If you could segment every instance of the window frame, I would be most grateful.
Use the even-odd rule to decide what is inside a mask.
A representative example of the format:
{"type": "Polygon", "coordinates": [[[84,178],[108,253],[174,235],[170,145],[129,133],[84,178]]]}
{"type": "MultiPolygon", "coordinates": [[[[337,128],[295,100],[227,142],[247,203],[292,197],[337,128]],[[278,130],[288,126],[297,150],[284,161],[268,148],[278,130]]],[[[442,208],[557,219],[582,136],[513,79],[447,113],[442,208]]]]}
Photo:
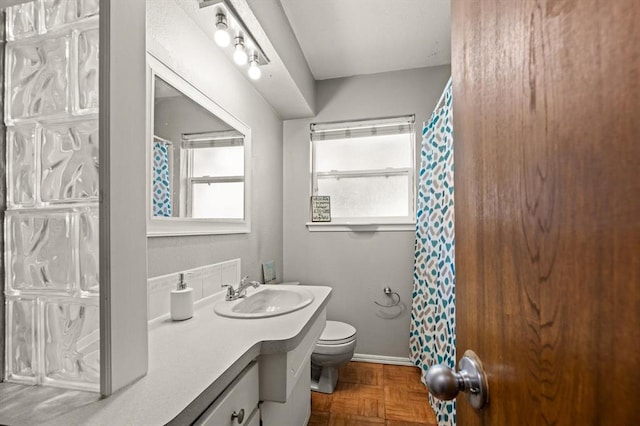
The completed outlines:
{"type": "MultiPolygon", "coordinates": [[[[186,186],[185,204],[187,217],[192,218],[193,206],[193,184],[235,183],[243,183],[246,189],[245,175],[201,176],[194,176],[194,159],[197,148],[192,147],[190,148],[185,148],[187,151],[185,172],[181,179],[184,179],[186,186]]],[[[221,148],[241,145],[244,149],[244,135],[241,137],[236,137],[233,139],[240,139],[241,143],[227,143],[217,144],[213,139],[209,146],[199,147],[204,149],[211,148],[221,148]]],[[[231,222],[239,220],[235,218],[210,218],[208,219],[224,222],[231,222]]],[[[182,139],[183,143],[189,141],[189,137],[196,134],[182,135],[182,139]]],[[[235,131],[225,133],[239,133],[235,131]]],[[[242,171],[246,172],[244,166],[242,171]]],[[[246,211],[243,213],[246,215],[246,211]]]]}
{"type": "MultiPolygon", "coordinates": [[[[191,217],[193,210],[193,197],[192,195],[194,184],[207,184],[209,185],[219,183],[245,183],[244,176],[235,176],[213,177],[205,176],[203,177],[191,177],[187,178],[187,192],[186,197],[187,214],[193,219],[200,219],[191,217]]],[[[239,220],[235,218],[209,218],[207,219],[223,222],[233,222],[239,220]]]]}
{"type": "Polygon", "coordinates": [[[311,222],[311,211],[310,206],[308,216],[309,220],[306,224],[309,231],[415,231],[416,217],[416,175],[417,169],[416,154],[415,115],[389,117],[325,123],[312,123],[310,127],[310,195],[328,195],[326,194],[318,194],[318,178],[344,178],[406,175],[408,179],[408,216],[348,217],[341,217],[335,218],[332,214],[331,222],[311,222]],[[405,132],[391,132],[387,134],[408,134],[410,146],[410,163],[412,167],[357,170],[337,170],[318,172],[316,168],[317,153],[315,140],[313,140],[314,126],[326,126],[330,128],[358,129],[370,127],[388,127],[392,124],[399,124],[406,123],[411,129],[405,132]]]}

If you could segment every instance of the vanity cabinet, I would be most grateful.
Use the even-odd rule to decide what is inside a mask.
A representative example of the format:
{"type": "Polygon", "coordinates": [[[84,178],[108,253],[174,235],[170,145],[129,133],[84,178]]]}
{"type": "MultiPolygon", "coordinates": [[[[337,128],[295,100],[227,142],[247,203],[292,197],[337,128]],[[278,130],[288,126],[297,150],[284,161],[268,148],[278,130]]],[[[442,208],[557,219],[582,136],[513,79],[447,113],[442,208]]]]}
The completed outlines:
{"type": "Polygon", "coordinates": [[[258,359],[260,366],[260,400],[263,401],[261,408],[262,421],[264,426],[281,426],[285,425],[298,426],[306,425],[309,418],[311,409],[310,400],[311,354],[319,337],[324,329],[326,321],[326,311],[324,308],[312,324],[301,342],[292,350],[288,352],[261,355],[258,359]]]}
{"type": "Polygon", "coordinates": [[[229,426],[241,424],[251,426],[260,426],[260,414],[258,406],[259,396],[259,365],[255,362],[253,362],[243,370],[243,371],[202,415],[198,418],[194,424],[198,426],[229,426]]]}
{"type": "Polygon", "coordinates": [[[219,426],[245,425],[252,426],[305,426],[310,416],[311,407],[310,400],[311,354],[319,337],[324,329],[326,321],[326,310],[322,309],[295,348],[286,352],[279,352],[262,354],[239,375],[196,421],[194,425],[219,426]]]}

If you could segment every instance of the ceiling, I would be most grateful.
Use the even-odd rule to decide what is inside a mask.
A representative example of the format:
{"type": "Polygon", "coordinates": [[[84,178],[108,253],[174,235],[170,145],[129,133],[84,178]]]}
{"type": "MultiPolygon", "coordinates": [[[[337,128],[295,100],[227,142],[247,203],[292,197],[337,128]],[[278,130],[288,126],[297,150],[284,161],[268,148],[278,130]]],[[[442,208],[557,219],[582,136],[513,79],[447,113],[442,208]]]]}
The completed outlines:
{"type": "Polygon", "coordinates": [[[448,64],[451,60],[450,37],[450,0],[280,0],[316,81],[317,80],[448,64]]]}

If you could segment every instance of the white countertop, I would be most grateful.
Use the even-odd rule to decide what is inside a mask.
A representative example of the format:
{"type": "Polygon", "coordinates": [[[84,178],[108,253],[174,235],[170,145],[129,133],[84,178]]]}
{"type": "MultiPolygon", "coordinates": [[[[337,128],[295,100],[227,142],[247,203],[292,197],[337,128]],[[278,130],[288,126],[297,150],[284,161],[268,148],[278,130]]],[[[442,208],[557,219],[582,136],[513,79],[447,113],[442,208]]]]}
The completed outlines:
{"type": "Polygon", "coordinates": [[[147,375],[125,388],[106,398],[101,398],[96,394],[47,388],[41,389],[6,383],[0,384],[0,400],[5,406],[0,412],[0,424],[92,425],[159,425],[169,423],[182,424],[202,412],[251,361],[261,354],[291,351],[299,344],[313,322],[327,304],[331,291],[330,287],[304,286],[314,294],[314,301],[304,308],[281,316],[258,319],[241,319],[225,318],[214,313],[213,304],[224,297],[222,292],[198,302],[192,319],[180,322],[163,319],[149,325],[149,370],[147,375]],[[48,395],[46,402],[37,394],[48,395]]]}

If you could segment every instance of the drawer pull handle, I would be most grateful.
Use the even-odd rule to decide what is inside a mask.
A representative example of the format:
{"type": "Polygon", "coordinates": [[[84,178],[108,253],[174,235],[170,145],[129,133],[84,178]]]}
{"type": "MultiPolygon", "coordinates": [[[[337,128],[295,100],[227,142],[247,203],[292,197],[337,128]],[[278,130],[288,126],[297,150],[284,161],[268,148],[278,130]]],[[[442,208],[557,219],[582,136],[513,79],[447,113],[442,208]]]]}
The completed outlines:
{"type": "Polygon", "coordinates": [[[238,414],[236,411],[233,412],[231,416],[231,420],[237,420],[239,425],[243,423],[245,413],[244,409],[241,409],[238,414]]]}

